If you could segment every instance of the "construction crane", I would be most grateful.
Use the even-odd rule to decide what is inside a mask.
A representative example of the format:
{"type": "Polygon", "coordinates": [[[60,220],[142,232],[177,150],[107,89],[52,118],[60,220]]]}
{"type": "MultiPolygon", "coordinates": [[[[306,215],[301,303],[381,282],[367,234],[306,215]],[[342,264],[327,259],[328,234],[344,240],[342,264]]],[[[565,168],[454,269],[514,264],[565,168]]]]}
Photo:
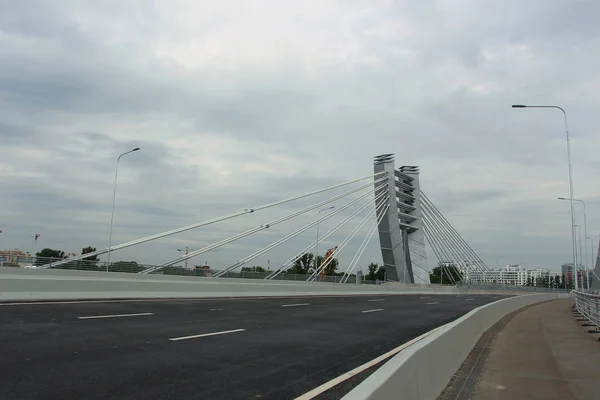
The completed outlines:
{"type": "MultiPolygon", "coordinates": [[[[331,258],[334,252],[338,247],[339,246],[336,246],[333,248],[328,249],[324,257],[323,261],[321,265],[323,265],[327,263],[329,258],[331,258]]],[[[328,264],[327,267],[324,268],[319,272],[320,280],[323,280],[326,275],[326,269],[330,267],[329,266],[328,264]]]]}

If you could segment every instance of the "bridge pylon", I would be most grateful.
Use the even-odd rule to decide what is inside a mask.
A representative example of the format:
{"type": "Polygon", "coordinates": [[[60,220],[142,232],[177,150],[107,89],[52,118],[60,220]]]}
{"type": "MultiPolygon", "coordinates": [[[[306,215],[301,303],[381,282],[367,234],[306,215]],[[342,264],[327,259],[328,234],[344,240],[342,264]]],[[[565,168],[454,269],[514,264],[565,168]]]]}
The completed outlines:
{"type": "Polygon", "coordinates": [[[378,231],[382,256],[388,280],[405,283],[430,284],[425,248],[425,239],[423,228],[420,187],[419,182],[419,168],[415,166],[403,166],[398,169],[394,168],[394,154],[384,154],[374,158],[374,170],[376,174],[386,172],[387,185],[376,184],[376,196],[387,191],[388,205],[387,212],[378,225],[378,231]]]}

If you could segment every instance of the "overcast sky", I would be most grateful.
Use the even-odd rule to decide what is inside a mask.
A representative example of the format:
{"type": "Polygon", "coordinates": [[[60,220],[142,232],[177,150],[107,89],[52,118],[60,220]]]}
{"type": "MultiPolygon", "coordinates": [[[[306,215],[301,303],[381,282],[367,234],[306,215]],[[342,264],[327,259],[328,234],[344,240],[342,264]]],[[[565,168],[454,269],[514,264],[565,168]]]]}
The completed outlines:
{"type": "MultiPolygon", "coordinates": [[[[589,234],[597,245],[600,229],[600,137],[597,111],[600,105],[600,3],[592,0],[468,1],[328,1],[133,1],[20,1],[0,0],[0,230],[0,247],[32,251],[32,234],[40,233],[37,248],[50,247],[78,253],[83,246],[107,247],[116,156],[138,145],[143,149],[120,160],[113,243],[119,243],[371,174],[373,156],[395,152],[397,165],[420,165],[422,188],[490,267],[510,263],[554,269],[571,260],[569,204],[555,199],[569,194],[564,124],[560,110],[510,109],[512,103],[562,105],[568,112],[572,143],[575,195],[587,202],[589,234]]],[[[195,249],[299,209],[309,200],[114,253],[113,258],[157,264],[178,256],[177,248],[195,249]]],[[[317,217],[313,211],[301,219],[201,256],[195,263],[225,267],[317,217]]],[[[276,266],[310,243],[315,229],[250,264],[276,266]]],[[[376,235],[361,260],[361,265],[381,261],[376,235]]],[[[342,265],[351,259],[367,231],[367,225],[339,258],[342,265]]],[[[339,243],[360,221],[359,217],[321,246],[325,249],[339,243]]],[[[322,233],[336,225],[333,219],[322,223],[322,233]]]]}

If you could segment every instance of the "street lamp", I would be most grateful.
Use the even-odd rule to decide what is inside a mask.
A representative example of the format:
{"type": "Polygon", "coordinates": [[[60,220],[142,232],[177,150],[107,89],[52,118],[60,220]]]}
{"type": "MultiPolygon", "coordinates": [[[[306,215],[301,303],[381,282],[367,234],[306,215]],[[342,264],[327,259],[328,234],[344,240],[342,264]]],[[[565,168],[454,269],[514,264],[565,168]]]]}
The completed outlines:
{"type": "Polygon", "coordinates": [[[568,161],[569,179],[570,193],[571,213],[572,227],[571,231],[572,235],[572,244],[573,262],[575,273],[575,289],[577,290],[578,286],[577,269],[577,260],[575,238],[575,220],[573,192],[573,185],[572,168],[570,144],[569,133],[567,121],[567,115],[564,109],[555,105],[512,105],[512,108],[553,108],[562,111],[564,116],[566,136],[568,161]]]}
{"type": "MultiPolygon", "coordinates": [[[[576,224],[575,223],[575,228],[576,226],[578,232],[579,250],[579,256],[582,257],[581,237],[581,234],[580,225],[576,224]]],[[[585,288],[585,279],[580,285],[584,290],[585,288]]],[[[584,274],[581,276],[583,277],[585,273],[585,265],[584,267],[584,274]]]]}
{"type": "MultiPolygon", "coordinates": [[[[575,201],[579,202],[583,205],[584,215],[584,234],[587,240],[588,237],[587,228],[587,219],[586,206],[584,201],[580,199],[573,199],[573,201],[575,201]]],[[[589,259],[587,247],[587,241],[585,241],[584,244],[586,251],[585,263],[584,265],[588,263],[589,259]]],[[[557,198],[560,200],[569,200],[569,199],[562,197],[557,198]]],[[[580,256],[582,256],[581,253],[580,256]]]]}
{"type": "MultiPolygon", "coordinates": [[[[185,249],[177,249],[178,253],[179,252],[185,251],[186,256],[187,255],[189,251],[188,248],[188,246],[186,246],[185,249]]],[[[185,268],[187,271],[188,264],[188,260],[186,257],[185,264],[185,268]]]]}
{"type": "Polygon", "coordinates": [[[335,206],[331,206],[320,210],[318,211],[317,222],[316,226],[317,234],[315,256],[315,262],[314,260],[315,266],[315,274],[318,268],[318,257],[319,237],[319,229],[320,213],[323,211],[330,210],[335,208],[335,206]]]}
{"type": "Polygon", "coordinates": [[[110,228],[109,237],[109,243],[107,255],[107,273],[109,269],[111,258],[112,233],[114,214],[115,203],[117,183],[118,168],[121,157],[130,153],[140,150],[141,148],[137,147],[133,149],[120,155],[117,159],[115,175],[115,180],[114,184],[113,197],[112,208],[110,228]]]}

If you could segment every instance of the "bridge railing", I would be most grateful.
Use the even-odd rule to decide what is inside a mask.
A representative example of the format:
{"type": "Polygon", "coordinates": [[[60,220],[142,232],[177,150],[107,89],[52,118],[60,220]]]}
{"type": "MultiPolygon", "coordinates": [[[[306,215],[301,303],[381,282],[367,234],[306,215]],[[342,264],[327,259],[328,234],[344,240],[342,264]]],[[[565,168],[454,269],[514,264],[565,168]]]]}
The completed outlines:
{"type": "Polygon", "coordinates": [[[533,286],[513,285],[505,284],[483,283],[458,283],[457,288],[462,292],[489,291],[518,292],[531,293],[569,293],[570,289],[542,286],[533,286]]]}
{"type": "MultiPolygon", "coordinates": [[[[134,274],[155,266],[146,264],[141,264],[134,261],[119,261],[111,263],[95,260],[75,260],[65,263],[58,264],[54,266],[51,264],[59,261],[63,262],[65,259],[42,257],[32,257],[25,260],[18,265],[5,265],[17,267],[32,268],[43,265],[49,265],[49,269],[57,269],[76,270],[100,272],[111,272],[130,273],[134,274]]],[[[149,274],[156,275],[171,275],[195,277],[211,277],[221,270],[199,267],[186,268],[183,266],[173,265],[173,266],[159,267],[149,274]]],[[[272,271],[260,272],[245,271],[229,271],[219,277],[223,278],[254,279],[263,279],[270,275],[272,271]]],[[[274,278],[274,280],[301,281],[307,281],[308,275],[304,274],[297,274],[281,273],[274,278]]],[[[340,283],[343,277],[341,276],[325,276],[317,279],[317,282],[340,283]]],[[[367,284],[377,284],[381,282],[367,280],[363,280],[358,283],[367,284]]],[[[346,283],[351,284],[357,284],[356,277],[351,276],[346,283]]]]}
{"type": "Polygon", "coordinates": [[[588,293],[580,291],[573,291],[574,302],[576,310],[586,319],[598,329],[600,329],[600,296],[596,293],[588,293]]]}

